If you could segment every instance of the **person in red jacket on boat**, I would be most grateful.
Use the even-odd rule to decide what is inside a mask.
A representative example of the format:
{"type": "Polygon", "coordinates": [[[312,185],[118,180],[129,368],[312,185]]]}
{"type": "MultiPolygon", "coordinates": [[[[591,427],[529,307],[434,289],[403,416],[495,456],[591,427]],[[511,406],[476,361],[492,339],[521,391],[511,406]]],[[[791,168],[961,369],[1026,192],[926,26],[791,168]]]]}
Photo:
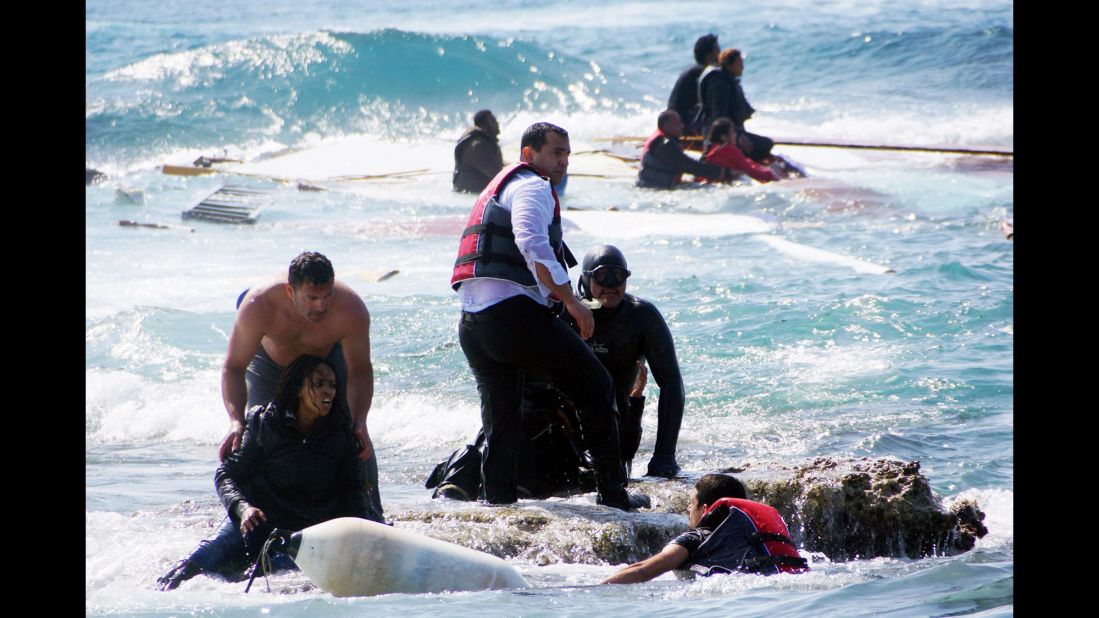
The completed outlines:
{"type": "Polygon", "coordinates": [[[764,183],[789,178],[789,173],[777,157],[772,157],[772,163],[768,165],[762,164],[747,157],[734,141],[734,125],[730,119],[724,117],[716,119],[711,126],[707,137],[708,149],[702,157],[702,161],[729,169],[734,172],[730,179],[735,179],[746,174],[759,182],[764,183]]]}
{"type": "Polygon", "coordinates": [[[658,554],[623,568],[601,582],[605,584],[639,583],[650,580],[672,570],[687,571],[683,575],[689,577],[694,573],[706,576],[721,573],[752,573],[766,575],[808,571],[807,561],[800,556],[779,513],[770,506],[747,499],[747,493],[742,483],[733,476],[722,474],[707,474],[697,482],[688,507],[689,530],[675,538],[658,554]]]}

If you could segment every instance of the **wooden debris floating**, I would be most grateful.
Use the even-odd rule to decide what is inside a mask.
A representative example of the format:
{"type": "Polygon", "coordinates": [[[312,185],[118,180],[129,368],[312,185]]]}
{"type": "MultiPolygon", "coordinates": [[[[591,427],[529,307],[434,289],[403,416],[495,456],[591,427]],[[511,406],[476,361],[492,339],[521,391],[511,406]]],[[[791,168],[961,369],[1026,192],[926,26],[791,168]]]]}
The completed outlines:
{"type": "Polygon", "coordinates": [[[182,219],[197,219],[214,222],[240,224],[254,224],[258,216],[269,200],[270,192],[248,188],[236,185],[224,185],[201,201],[191,209],[182,212],[182,219]]]}

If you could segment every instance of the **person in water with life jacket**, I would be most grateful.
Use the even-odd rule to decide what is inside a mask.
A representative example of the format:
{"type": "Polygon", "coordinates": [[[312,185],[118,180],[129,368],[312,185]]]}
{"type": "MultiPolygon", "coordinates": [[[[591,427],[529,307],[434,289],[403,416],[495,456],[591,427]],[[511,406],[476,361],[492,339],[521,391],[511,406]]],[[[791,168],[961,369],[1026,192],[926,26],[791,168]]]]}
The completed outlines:
{"type": "Polygon", "coordinates": [[[788,529],[780,514],[770,506],[747,499],[747,492],[739,480],[727,474],[706,474],[696,483],[688,508],[689,530],[675,538],[658,554],[623,568],[600,583],[607,584],[622,584],[648,581],[674,569],[679,577],[690,578],[697,574],[705,576],[723,573],[751,573],[764,575],[805,572],[809,569],[807,561],[800,556],[790,536],[788,529]]]}
{"type": "MultiPolygon", "coordinates": [[[[339,517],[373,518],[359,459],[361,446],[353,428],[351,416],[339,392],[335,370],[325,359],[306,353],[293,360],[282,375],[272,402],[249,409],[241,446],[222,462],[214,476],[216,490],[228,514],[213,538],[201,541],[190,555],[157,580],[157,589],[169,591],[202,572],[237,579],[252,562],[261,574],[264,568],[257,559],[266,540],[274,528],[295,531],[339,517]]],[[[278,552],[271,557],[272,570],[297,569],[290,557],[278,552]]]]}

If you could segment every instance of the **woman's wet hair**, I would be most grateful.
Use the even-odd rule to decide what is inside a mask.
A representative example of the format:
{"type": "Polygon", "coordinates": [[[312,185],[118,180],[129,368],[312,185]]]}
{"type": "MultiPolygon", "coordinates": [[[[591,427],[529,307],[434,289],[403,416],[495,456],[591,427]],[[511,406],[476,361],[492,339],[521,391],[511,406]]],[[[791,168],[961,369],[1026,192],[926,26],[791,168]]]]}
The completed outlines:
{"type": "MultiPolygon", "coordinates": [[[[276,389],[276,393],[273,401],[279,410],[297,410],[298,396],[302,388],[312,377],[318,367],[325,366],[334,372],[334,368],[323,358],[309,354],[303,354],[294,359],[280,377],[276,389]]],[[[340,401],[338,383],[335,401],[340,401]]]]}
{"type": "Polygon", "coordinates": [[[697,493],[697,501],[699,505],[709,505],[722,498],[731,498],[748,499],[746,490],[741,482],[733,476],[724,474],[712,473],[703,476],[694,486],[697,493]]]}

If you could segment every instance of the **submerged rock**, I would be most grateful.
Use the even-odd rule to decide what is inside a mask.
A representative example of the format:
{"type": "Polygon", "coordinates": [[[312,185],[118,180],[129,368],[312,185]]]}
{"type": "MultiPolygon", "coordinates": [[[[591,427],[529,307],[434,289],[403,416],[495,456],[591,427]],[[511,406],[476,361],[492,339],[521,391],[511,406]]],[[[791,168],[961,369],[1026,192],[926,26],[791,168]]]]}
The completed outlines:
{"type": "MultiPolygon", "coordinates": [[[[888,460],[821,458],[797,467],[751,465],[723,470],[743,480],[752,498],[773,506],[782,514],[799,549],[822,553],[834,562],[885,556],[915,558],[931,555],[951,555],[967,551],[985,534],[984,515],[974,501],[960,501],[947,511],[919,470],[919,463],[888,460]]],[[[631,489],[650,495],[653,507],[634,514],[594,505],[594,499],[523,501],[511,506],[487,506],[476,503],[439,501],[439,510],[389,513],[397,526],[505,558],[519,559],[542,565],[555,563],[616,564],[635,562],[660,551],[673,538],[687,529],[686,511],[695,478],[631,482],[631,489]]]]}

